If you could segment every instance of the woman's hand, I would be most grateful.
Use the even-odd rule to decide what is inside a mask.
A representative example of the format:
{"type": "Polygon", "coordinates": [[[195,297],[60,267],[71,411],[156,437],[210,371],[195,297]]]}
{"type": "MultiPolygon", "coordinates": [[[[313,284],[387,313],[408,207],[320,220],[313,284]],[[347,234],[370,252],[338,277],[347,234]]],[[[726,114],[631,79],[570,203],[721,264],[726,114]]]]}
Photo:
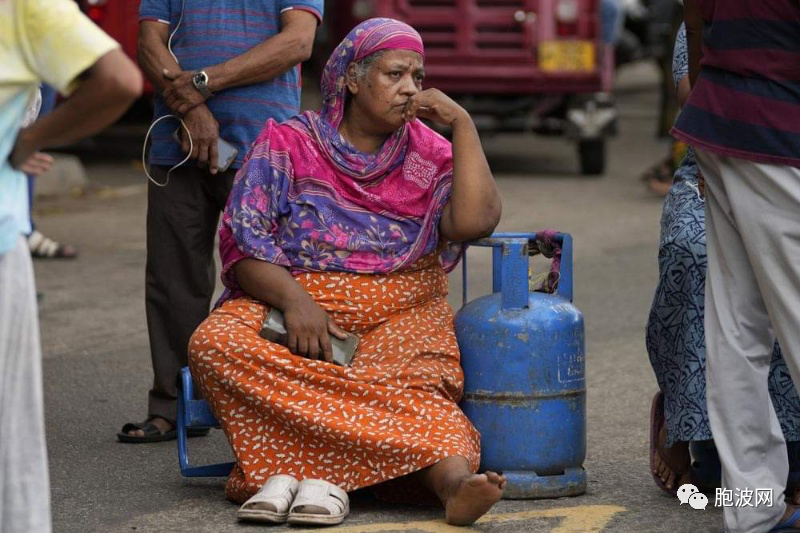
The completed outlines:
{"type": "Polygon", "coordinates": [[[296,299],[283,310],[284,314],[287,332],[287,347],[293,354],[302,356],[314,360],[322,359],[328,362],[333,362],[333,353],[330,338],[330,334],[342,340],[349,335],[333,322],[328,315],[311,297],[307,295],[296,299]]]}
{"type": "Polygon", "coordinates": [[[285,344],[291,353],[316,360],[321,359],[329,362],[333,362],[333,353],[329,335],[344,339],[349,335],[334,323],[327,314],[292,276],[287,268],[254,258],[247,258],[235,263],[234,272],[239,285],[251,296],[283,311],[285,324],[287,332],[285,344]]]}
{"type": "Polygon", "coordinates": [[[49,170],[54,165],[54,158],[46,153],[40,152],[34,152],[20,165],[19,170],[31,176],[38,176],[49,170]]]}
{"type": "Polygon", "coordinates": [[[408,122],[417,117],[425,118],[452,128],[452,151],[453,171],[450,198],[442,211],[439,224],[440,236],[446,240],[457,242],[465,242],[490,235],[499,222],[501,211],[501,201],[482,147],[477,129],[468,112],[446,95],[437,89],[428,89],[410,96],[403,113],[403,118],[408,122]]]}
{"type": "Polygon", "coordinates": [[[468,113],[457,103],[441,91],[434,88],[430,88],[422,91],[410,97],[403,112],[403,117],[406,122],[411,122],[417,117],[430,120],[439,124],[450,126],[454,126],[457,121],[465,117],[469,119],[468,113]]]}

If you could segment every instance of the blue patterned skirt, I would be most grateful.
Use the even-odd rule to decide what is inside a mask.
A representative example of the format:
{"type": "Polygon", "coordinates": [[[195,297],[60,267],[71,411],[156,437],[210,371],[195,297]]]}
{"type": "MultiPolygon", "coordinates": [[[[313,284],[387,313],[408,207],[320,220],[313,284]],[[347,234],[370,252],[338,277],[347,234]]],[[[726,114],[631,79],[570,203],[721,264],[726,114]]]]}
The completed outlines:
{"type": "MultiPolygon", "coordinates": [[[[712,439],[706,404],[706,352],[704,334],[704,293],[707,261],[704,205],[697,188],[697,164],[691,150],[681,166],[676,172],[673,183],[665,201],[661,222],[661,234],[658,258],[659,266],[659,280],[646,329],[646,347],[659,387],[664,394],[664,405],[669,447],[676,441],[696,441],[712,439]]],[[[769,377],[769,388],[774,406],[787,441],[800,441],[800,402],[779,347],[776,342],[769,377]]]]}

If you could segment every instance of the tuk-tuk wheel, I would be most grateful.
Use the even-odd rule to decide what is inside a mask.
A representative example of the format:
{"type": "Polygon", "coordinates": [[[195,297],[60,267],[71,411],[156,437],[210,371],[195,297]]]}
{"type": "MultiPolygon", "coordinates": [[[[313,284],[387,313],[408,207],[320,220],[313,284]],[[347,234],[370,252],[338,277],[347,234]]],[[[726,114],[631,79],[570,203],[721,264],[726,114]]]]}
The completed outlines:
{"type": "Polygon", "coordinates": [[[606,152],[605,139],[583,139],[578,142],[578,149],[582,175],[599,175],[603,174],[605,167],[606,152]]]}

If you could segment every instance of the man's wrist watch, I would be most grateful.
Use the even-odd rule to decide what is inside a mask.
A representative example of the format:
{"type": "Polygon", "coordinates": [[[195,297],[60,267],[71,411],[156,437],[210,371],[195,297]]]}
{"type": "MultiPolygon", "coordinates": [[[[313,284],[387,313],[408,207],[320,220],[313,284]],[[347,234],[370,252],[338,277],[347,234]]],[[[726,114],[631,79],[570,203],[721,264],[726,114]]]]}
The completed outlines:
{"type": "Polygon", "coordinates": [[[202,70],[200,70],[193,75],[192,82],[196,90],[198,90],[202,96],[206,99],[210,98],[213,94],[208,87],[208,76],[206,72],[202,70]]]}

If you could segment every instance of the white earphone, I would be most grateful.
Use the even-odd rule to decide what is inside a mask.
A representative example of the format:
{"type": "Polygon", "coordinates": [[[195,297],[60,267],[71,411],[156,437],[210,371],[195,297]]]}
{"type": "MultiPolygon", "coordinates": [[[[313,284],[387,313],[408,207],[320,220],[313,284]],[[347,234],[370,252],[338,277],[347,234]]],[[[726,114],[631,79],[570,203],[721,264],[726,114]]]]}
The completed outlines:
{"type": "MultiPolygon", "coordinates": [[[[161,187],[165,187],[168,185],[171,173],[190,159],[193,148],[193,142],[189,131],[183,120],[174,115],[170,114],[158,118],[152,123],[147,132],[144,140],[142,152],[142,160],[144,171],[149,180],[155,185],[161,187]],[[185,158],[168,170],[165,183],[160,183],[153,178],[148,169],[146,158],[147,144],[153,129],[159,122],[169,118],[173,118],[179,120],[181,125],[186,134],[189,141],[189,151],[185,158]]],[[[176,63],[180,64],[172,49],[172,39],[180,27],[183,19],[186,0],[182,0],[180,16],[175,28],[170,34],[167,45],[168,50],[174,59],[176,63]]]]}

